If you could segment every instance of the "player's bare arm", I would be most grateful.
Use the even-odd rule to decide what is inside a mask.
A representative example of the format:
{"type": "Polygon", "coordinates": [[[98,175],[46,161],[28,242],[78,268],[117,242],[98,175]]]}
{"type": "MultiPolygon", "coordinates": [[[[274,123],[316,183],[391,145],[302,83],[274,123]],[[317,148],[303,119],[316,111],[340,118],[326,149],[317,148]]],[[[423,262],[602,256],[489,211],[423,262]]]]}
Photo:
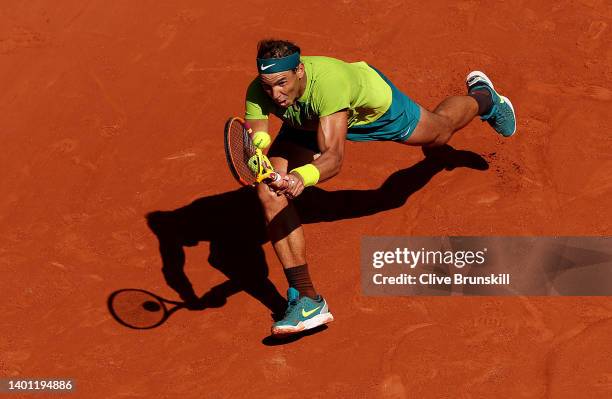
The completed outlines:
{"type": "MultiPolygon", "coordinates": [[[[311,170],[317,169],[318,177],[317,182],[325,181],[338,174],[342,166],[344,151],[344,147],[347,131],[347,111],[343,110],[327,116],[321,117],[317,131],[317,139],[318,145],[321,150],[321,155],[309,165],[305,166],[311,170]]],[[[289,198],[294,198],[301,194],[304,189],[308,184],[308,178],[304,176],[310,172],[307,168],[305,172],[298,168],[283,178],[287,183],[283,185],[278,184],[272,187],[277,188],[277,193],[286,195],[289,198]]]]}
{"type": "Polygon", "coordinates": [[[344,152],[344,144],[346,139],[347,129],[347,111],[343,110],[336,113],[320,118],[320,121],[317,133],[317,141],[322,154],[312,163],[319,171],[320,175],[319,182],[325,181],[339,173],[342,165],[344,152]]]}

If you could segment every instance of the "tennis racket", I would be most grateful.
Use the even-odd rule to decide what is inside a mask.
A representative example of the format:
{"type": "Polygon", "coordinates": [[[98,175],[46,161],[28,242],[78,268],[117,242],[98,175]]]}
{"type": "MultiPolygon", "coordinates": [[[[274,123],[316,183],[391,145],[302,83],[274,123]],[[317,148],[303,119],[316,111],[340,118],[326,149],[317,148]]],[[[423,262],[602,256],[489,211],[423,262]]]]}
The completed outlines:
{"type": "Polygon", "coordinates": [[[281,180],[281,175],[275,172],[269,160],[263,152],[253,144],[251,136],[252,130],[243,118],[233,117],[226,122],[224,133],[224,142],[227,161],[231,172],[235,179],[241,184],[247,186],[253,186],[262,182],[267,184],[281,180]]]}
{"type": "Polygon", "coordinates": [[[139,289],[123,289],[113,293],[109,298],[107,303],[109,310],[112,315],[120,324],[133,329],[151,329],[157,327],[162,324],[176,311],[181,308],[185,307],[185,303],[167,300],[147,291],[139,289]]]}

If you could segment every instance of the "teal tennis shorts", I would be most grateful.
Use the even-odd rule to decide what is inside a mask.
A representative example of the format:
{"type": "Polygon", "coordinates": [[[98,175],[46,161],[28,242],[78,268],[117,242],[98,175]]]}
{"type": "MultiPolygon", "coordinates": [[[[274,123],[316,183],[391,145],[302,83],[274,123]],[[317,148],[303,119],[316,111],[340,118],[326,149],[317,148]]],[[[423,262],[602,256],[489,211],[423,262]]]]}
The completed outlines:
{"type": "Polygon", "coordinates": [[[355,126],[348,129],[347,139],[353,141],[395,141],[402,142],[407,140],[414,131],[420,119],[420,106],[399,90],[389,79],[378,70],[370,65],[387,83],[392,88],[392,102],[389,108],[380,118],[373,122],[365,125],[355,126]]]}

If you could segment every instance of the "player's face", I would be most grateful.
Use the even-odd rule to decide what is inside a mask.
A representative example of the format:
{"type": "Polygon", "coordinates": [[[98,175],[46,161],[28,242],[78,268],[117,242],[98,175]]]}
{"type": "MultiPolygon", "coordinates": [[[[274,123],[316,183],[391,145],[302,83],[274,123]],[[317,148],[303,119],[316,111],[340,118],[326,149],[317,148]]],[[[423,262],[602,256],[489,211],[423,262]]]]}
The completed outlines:
{"type": "Polygon", "coordinates": [[[260,82],[264,90],[277,105],[283,108],[287,108],[295,103],[302,93],[302,80],[304,76],[304,68],[303,64],[300,64],[296,71],[286,71],[269,74],[260,74],[259,76],[260,82]]]}

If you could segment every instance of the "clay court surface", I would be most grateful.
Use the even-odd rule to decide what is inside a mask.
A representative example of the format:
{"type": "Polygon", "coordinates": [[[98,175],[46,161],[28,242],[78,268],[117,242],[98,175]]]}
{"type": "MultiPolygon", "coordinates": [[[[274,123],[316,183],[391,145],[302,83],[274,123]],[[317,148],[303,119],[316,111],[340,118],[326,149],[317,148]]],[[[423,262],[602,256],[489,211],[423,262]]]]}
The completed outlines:
{"type": "Polygon", "coordinates": [[[359,262],[360,237],[369,235],[610,235],[612,88],[611,3],[605,0],[412,2],[315,1],[306,3],[189,1],[163,2],[84,1],[4,1],[0,11],[0,223],[0,261],[3,322],[0,327],[0,377],[71,377],[77,381],[77,392],[64,396],[83,398],[379,397],[384,398],[601,398],[612,397],[612,302],[606,297],[364,297],[361,292],[359,262]],[[226,167],[222,131],[226,118],[243,112],[244,90],[256,72],[254,61],[256,41],[270,36],[295,40],[307,55],[329,55],[349,61],[366,60],[381,70],[411,98],[431,109],[446,95],[464,93],[464,76],[472,69],[484,70],[518,110],[518,135],[504,141],[478,120],[453,137],[452,146],[486,163],[487,171],[463,164],[450,171],[424,163],[420,149],[391,143],[348,143],[342,174],[307,191],[301,201],[311,272],[317,289],[325,295],[337,320],[328,328],[293,341],[277,342],[270,339],[271,307],[287,289],[283,272],[263,229],[263,219],[252,191],[239,188],[226,167]],[[163,278],[159,241],[144,217],[153,211],[169,211],[165,234],[185,246],[185,274],[198,294],[212,298],[208,309],[176,311],[163,325],[147,331],[122,327],[108,312],[107,298],[118,289],[143,288],[169,299],[179,299],[163,278]],[[243,285],[253,274],[264,280],[268,272],[270,285],[246,293],[243,285]]]}

